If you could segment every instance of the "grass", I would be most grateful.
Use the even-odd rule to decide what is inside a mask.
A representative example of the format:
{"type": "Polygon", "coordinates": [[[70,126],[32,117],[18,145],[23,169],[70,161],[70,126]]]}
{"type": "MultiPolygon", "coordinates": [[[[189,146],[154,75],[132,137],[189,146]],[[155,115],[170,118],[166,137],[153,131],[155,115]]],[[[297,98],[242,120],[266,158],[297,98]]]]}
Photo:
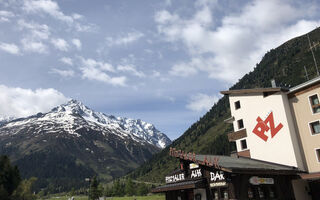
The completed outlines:
{"type": "MultiPolygon", "coordinates": [[[[163,195],[152,195],[150,196],[141,196],[123,197],[110,197],[104,199],[106,200],[165,200],[165,196],[163,195]]],[[[71,197],[67,195],[63,196],[56,196],[48,198],[41,198],[37,200],[67,200],[71,197]]],[[[86,196],[74,196],[74,200],[86,200],[89,198],[86,196]]]]}

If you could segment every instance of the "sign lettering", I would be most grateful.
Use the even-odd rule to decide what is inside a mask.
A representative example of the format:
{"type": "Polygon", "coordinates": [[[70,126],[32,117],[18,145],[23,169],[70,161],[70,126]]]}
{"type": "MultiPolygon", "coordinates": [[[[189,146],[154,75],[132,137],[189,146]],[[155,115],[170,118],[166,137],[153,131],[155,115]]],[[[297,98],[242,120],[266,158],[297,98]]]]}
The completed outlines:
{"type": "Polygon", "coordinates": [[[177,174],[169,176],[167,176],[165,177],[166,183],[172,183],[185,180],[185,177],[183,173],[179,174],[177,174]]]}
{"type": "Polygon", "coordinates": [[[191,173],[191,178],[197,178],[202,177],[201,169],[195,169],[197,170],[192,170],[191,173]]]}
{"type": "Polygon", "coordinates": [[[283,126],[282,123],[279,123],[275,128],[273,113],[272,111],[264,121],[258,116],[256,120],[257,121],[257,125],[255,127],[252,132],[258,136],[259,137],[266,142],[268,140],[268,136],[264,133],[267,132],[270,130],[271,134],[271,138],[273,138],[280,130],[283,126]]]}
{"type": "Polygon", "coordinates": [[[228,184],[225,182],[213,182],[215,183],[210,183],[210,187],[218,187],[225,186],[228,184]]]}
{"type": "Polygon", "coordinates": [[[210,172],[210,180],[213,182],[217,181],[221,181],[225,180],[224,174],[223,171],[218,171],[216,172],[210,172]]]}

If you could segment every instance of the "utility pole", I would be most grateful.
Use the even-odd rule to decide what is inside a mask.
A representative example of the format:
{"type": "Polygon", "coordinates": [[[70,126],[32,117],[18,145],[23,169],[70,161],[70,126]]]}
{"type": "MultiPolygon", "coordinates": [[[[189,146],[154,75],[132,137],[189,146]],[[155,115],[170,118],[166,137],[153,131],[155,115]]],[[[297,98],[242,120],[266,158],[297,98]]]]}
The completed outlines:
{"type": "Polygon", "coordinates": [[[308,74],[306,68],[306,66],[304,66],[304,68],[306,75],[307,80],[309,80],[308,74]]]}
{"type": "Polygon", "coordinates": [[[316,69],[317,73],[317,76],[319,76],[319,72],[316,60],[314,54],[313,50],[312,49],[311,42],[310,41],[309,34],[307,34],[309,44],[310,48],[312,54],[316,69]]]}

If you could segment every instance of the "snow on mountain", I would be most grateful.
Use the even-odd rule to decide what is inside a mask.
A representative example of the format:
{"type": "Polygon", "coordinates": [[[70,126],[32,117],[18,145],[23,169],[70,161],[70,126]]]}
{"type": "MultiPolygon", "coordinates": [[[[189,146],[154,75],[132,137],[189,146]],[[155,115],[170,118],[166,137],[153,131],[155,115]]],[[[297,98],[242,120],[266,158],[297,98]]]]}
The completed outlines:
{"type": "Polygon", "coordinates": [[[40,133],[44,131],[48,132],[55,131],[60,128],[75,136],[80,137],[82,136],[76,131],[83,127],[90,128],[103,132],[101,133],[111,132],[122,138],[130,138],[140,143],[146,142],[160,148],[164,148],[171,143],[171,140],[164,134],[155,128],[155,126],[139,119],[138,120],[113,116],[98,112],[92,110],[77,100],[71,100],[66,103],[53,108],[50,112],[44,114],[40,113],[26,118],[13,120],[6,124],[5,123],[3,128],[8,128],[8,133],[14,134],[17,131],[14,127],[21,130],[21,126],[29,124],[39,124],[38,129],[33,131],[40,133]],[[48,126],[52,123],[55,123],[55,130],[52,130],[52,126],[48,126]],[[46,127],[50,127],[47,130],[46,127]]]}

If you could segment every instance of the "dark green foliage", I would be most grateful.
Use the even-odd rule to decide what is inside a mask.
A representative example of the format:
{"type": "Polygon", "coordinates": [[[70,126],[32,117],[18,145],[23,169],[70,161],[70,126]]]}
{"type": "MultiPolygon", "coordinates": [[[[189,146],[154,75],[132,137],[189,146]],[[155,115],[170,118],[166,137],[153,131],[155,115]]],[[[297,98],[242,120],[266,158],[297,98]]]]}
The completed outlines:
{"type": "MultiPolygon", "coordinates": [[[[234,144],[228,142],[227,137],[227,133],[232,132],[232,126],[223,121],[230,117],[229,103],[228,98],[224,96],[202,117],[195,123],[188,128],[183,135],[176,140],[168,147],[159,153],[154,155],[152,159],[145,163],[132,173],[128,175],[134,179],[158,183],[164,181],[163,177],[178,167],[177,159],[171,158],[168,154],[170,147],[182,150],[186,152],[194,152],[198,154],[208,154],[229,155],[231,151],[235,150],[234,144]]],[[[304,66],[307,68],[309,78],[314,78],[316,75],[316,70],[306,35],[290,40],[279,47],[266,53],[260,63],[256,65],[253,71],[247,74],[229,89],[241,89],[252,88],[271,87],[270,79],[275,79],[278,86],[284,87],[293,86],[306,81],[304,66]]],[[[316,59],[320,64],[320,27],[309,33],[312,45],[316,45],[314,52],[316,59]]]]}
{"type": "Polygon", "coordinates": [[[144,196],[148,194],[149,193],[152,186],[153,185],[147,185],[146,183],[142,182],[135,182],[130,178],[128,178],[124,180],[116,179],[113,183],[106,186],[104,192],[103,191],[104,196],[109,197],[113,197],[132,196],[144,196]]]}
{"type": "Polygon", "coordinates": [[[4,199],[10,199],[10,197],[14,191],[18,186],[21,180],[18,168],[16,167],[18,166],[12,166],[8,157],[6,156],[0,156],[0,199],[6,200],[4,199]]]}
{"type": "Polygon", "coordinates": [[[29,179],[23,180],[19,185],[17,189],[14,192],[12,196],[12,199],[17,200],[36,200],[37,198],[37,197],[33,192],[32,188],[34,184],[37,180],[37,178],[33,177],[32,177],[29,179]]]}
{"type": "Polygon", "coordinates": [[[102,191],[100,191],[98,187],[99,185],[99,183],[96,176],[94,176],[91,180],[90,188],[89,193],[89,199],[91,200],[95,200],[99,199],[100,196],[102,196],[102,191]]]}
{"type": "Polygon", "coordinates": [[[145,183],[140,183],[138,186],[137,191],[137,195],[140,196],[144,196],[148,194],[149,190],[149,189],[145,183]]]}
{"type": "Polygon", "coordinates": [[[112,196],[124,196],[124,184],[118,179],[119,180],[115,180],[115,181],[112,188],[112,196]]]}
{"type": "Polygon", "coordinates": [[[128,178],[125,183],[125,191],[126,195],[131,196],[133,196],[135,193],[135,188],[134,183],[133,183],[131,178],[128,178]]]}

